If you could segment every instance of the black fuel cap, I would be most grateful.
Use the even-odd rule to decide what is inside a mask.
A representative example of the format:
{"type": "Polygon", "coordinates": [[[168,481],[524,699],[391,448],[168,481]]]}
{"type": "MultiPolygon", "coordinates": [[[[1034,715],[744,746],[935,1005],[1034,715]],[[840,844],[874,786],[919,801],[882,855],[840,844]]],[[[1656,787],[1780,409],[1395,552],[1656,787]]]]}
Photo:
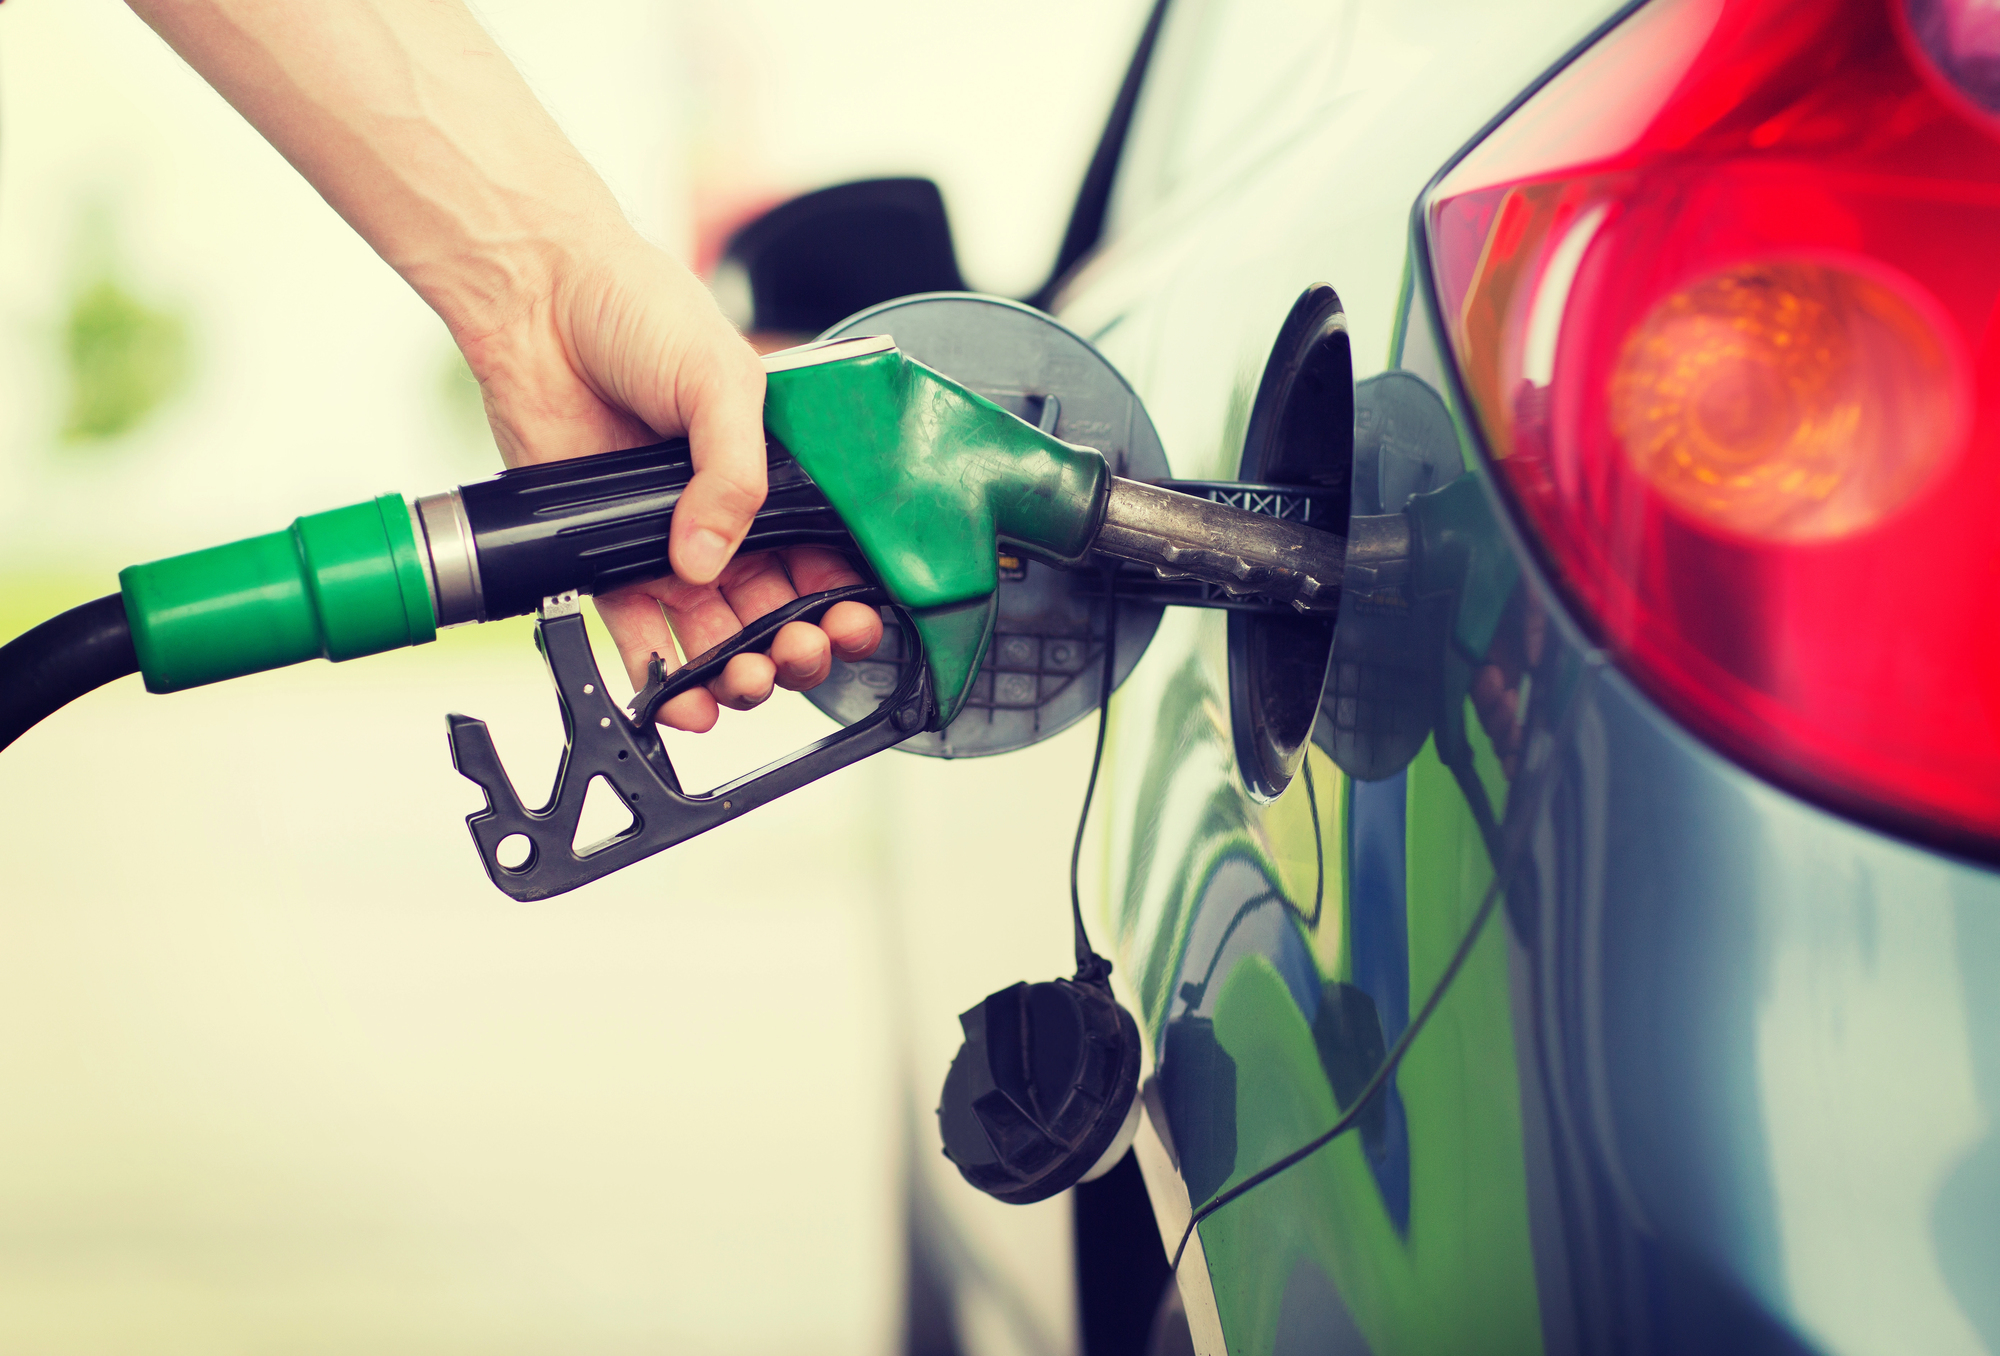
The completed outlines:
{"type": "Polygon", "coordinates": [[[1134,1119],[1141,1046],[1135,1022],[1102,983],[1062,979],[1040,983],[1019,983],[995,993],[959,1017],[966,1039],[947,1074],[938,1113],[945,1153],[970,1184],[1007,1203],[1024,1204],[1044,1200],[1078,1183],[1128,1142],[1134,1119]]]}

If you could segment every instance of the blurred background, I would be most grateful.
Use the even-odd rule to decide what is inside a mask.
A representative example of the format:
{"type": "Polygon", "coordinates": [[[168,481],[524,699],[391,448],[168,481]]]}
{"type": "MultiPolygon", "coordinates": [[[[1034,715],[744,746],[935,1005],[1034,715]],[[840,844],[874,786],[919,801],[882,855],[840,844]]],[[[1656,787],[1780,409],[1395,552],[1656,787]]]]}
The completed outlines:
{"type": "MultiPolygon", "coordinates": [[[[899,1344],[905,1146],[935,1165],[933,1106],[961,1009],[1003,984],[1067,969],[1066,867],[1089,730],[983,765],[882,757],[610,880],[546,905],[514,905],[486,884],[461,823],[480,797],[449,768],[442,714],[486,717],[518,782],[546,786],[561,733],[526,623],[501,624],[346,666],[315,664],[163,699],[129,679],[86,698],[0,756],[0,1352],[37,1353],[887,1352],[899,1344]]],[[[10,0],[0,12],[0,640],[113,587],[119,566],[255,533],[390,489],[424,494],[498,469],[475,387],[437,320],[261,139],[116,0],[10,0]]],[[[1019,296],[1042,282],[1144,8],[1137,0],[1017,0],[1008,6],[807,0],[489,0],[480,14],[645,233],[690,262],[710,263],[731,228],[795,192],[873,174],[927,174],[942,185],[970,286],[1019,296]]],[[[705,787],[825,733],[824,718],[785,695],[671,749],[687,783],[705,787]]],[[[1069,1350],[1061,1287],[961,1313],[1004,1349],[1069,1350]]],[[[1068,1246],[1059,1203],[1013,1212],[980,1199],[983,1247],[1037,1256],[1068,1246]]]]}

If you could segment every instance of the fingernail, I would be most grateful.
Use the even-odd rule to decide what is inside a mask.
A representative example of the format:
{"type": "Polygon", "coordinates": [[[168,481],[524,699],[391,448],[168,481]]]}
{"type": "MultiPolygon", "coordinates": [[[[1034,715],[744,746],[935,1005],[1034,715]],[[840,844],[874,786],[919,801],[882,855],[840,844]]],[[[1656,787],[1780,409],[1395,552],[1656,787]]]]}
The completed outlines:
{"type": "Polygon", "coordinates": [[[728,541],[710,528],[697,528],[688,534],[683,552],[684,571],[697,582],[706,582],[716,576],[724,565],[728,552],[728,541]]]}

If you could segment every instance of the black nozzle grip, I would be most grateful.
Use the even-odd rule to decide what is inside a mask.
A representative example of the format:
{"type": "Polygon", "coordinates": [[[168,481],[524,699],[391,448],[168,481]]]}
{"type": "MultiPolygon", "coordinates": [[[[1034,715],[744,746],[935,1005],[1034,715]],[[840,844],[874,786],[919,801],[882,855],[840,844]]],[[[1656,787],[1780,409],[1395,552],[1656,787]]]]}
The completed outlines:
{"type": "MultiPolygon", "coordinates": [[[[676,439],[644,447],[510,469],[494,477],[460,487],[459,492],[473,540],[485,616],[490,619],[533,613],[545,598],[572,591],[594,595],[671,573],[668,548],[673,511],[695,472],[687,439],[676,439]]],[[[838,516],[796,462],[773,446],[766,461],[770,491],[739,551],[746,552],[813,544],[851,551],[851,539],[838,516]]]]}

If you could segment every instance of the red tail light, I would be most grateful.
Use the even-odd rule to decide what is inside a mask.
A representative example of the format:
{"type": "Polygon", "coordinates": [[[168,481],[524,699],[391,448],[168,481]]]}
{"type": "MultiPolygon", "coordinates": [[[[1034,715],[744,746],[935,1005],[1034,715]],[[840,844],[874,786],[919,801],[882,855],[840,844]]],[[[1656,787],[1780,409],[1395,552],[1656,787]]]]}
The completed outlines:
{"type": "Polygon", "coordinates": [[[1466,391],[1500,472],[1573,597],[1630,673],[1679,717],[1746,763],[1843,805],[1877,807],[1904,824],[2000,841],[2000,127],[2000,31],[1985,0],[1654,0],[1571,64],[1453,168],[1427,200],[1425,218],[1437,296],[1466,391]]]}

